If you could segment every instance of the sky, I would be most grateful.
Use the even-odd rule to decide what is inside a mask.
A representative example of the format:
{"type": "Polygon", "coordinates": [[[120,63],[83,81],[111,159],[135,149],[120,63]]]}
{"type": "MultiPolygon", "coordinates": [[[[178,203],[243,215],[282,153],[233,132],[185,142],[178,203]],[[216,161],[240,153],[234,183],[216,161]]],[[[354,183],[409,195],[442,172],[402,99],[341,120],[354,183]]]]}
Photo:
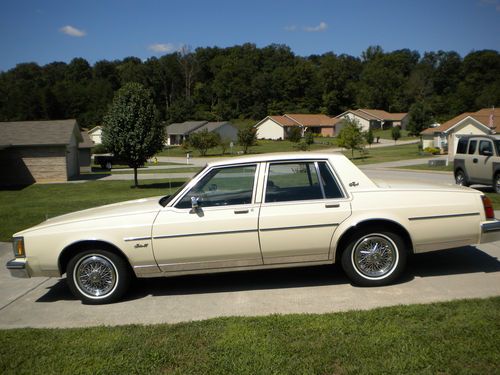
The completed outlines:
{"type": "Polygon", "coordinates": [[[42,65],[55,61],[69,62],[76,57],[83,57],[92,64],[100,60],[111,60],[134,56],[144,59],[173,52],[186,45],[194,50],[198,47],[227,47],[250,42],[262,47],[272,44],[286,44],[298,55],[306,56],[328,52],[358,56],[371,45],[379,45],[386,51],[408,48],[419,52],[444,50],[457,52],[463,56],[474,50],[500,49],[500,0],[276,0],[176,0],[0,0],[0,71],[5,71],[22,62],[35,62],[42,65]]]}

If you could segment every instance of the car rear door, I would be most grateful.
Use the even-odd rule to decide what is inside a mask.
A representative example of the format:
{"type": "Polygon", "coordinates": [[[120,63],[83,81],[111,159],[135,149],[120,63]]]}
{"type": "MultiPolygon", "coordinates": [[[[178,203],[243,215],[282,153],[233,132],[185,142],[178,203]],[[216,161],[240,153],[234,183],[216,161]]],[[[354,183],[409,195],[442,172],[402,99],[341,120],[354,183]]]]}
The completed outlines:
{"type": "Polygon", "coordinates": [[[351,213],[350,201],[331,167],[326,160],[307,161],[272,162],[267,164],[265,182],[259,220],[259,237],[264,264],[272,264],[328,260],[332,237],[338,225],[346,219],[351,213]]]}

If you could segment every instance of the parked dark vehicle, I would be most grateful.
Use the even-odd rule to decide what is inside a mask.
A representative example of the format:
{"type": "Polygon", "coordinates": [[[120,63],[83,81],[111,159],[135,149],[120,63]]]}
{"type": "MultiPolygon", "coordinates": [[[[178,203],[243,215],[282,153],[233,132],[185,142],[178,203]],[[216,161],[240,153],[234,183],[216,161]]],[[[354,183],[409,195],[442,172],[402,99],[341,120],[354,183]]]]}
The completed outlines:
{"type": "Polygon", "coordinates": [[[100,165],[103,169],[111,170],[114,164],[115,165],[127,165],[127,163],[111,154],[104,154],[102,155],[94,155],[94,164],[100,165]]]}

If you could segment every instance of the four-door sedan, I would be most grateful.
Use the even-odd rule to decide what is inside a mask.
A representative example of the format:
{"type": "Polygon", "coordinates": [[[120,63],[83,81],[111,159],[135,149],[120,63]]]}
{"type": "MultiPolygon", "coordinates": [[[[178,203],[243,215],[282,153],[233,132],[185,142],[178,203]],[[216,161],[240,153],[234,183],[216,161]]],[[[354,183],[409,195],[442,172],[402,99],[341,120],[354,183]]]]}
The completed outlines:
{"type": "Polygon", "coordinates": [[[123,296],[133,276],[150,277],[339,263],[353,283],[364,286],[381,286],[392,282],[402,273],[409,254],[500,240],[500,222],[495,219],[491,201],[481,193],[467,187],[450,186],[416,185],[398,182],[373,182],[342,154],[288,153],[235,158],[210,163],[190,181],[171,196],[136,200],[99,207],[57,217],[15,234],[13,240],[15,259],[6,264],[13,276],[21,277],[66,275],[70,290],[85,303],[98,304],[115,301],[123,296]]]}

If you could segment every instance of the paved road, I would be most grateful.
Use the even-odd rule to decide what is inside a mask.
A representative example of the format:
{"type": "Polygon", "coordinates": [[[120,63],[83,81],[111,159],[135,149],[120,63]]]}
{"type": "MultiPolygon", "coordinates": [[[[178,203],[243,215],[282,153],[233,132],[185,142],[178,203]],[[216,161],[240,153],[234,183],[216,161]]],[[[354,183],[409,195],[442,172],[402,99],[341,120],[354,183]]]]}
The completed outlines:
{"type": "MultiPolygon", "coordinates": [[[[136,282],[125,301],[111,305],[97,306],[83,305],[70,294],[64,279],[53,278],[19,279],[10,278],[4,268],[0,268],[0,328],[31,327],[73,327],[105,325],[171,323],[204,319],[223,316],[256,316],[272,314],[301,313],[321,313],[371,308],[403,304],[424,303],[457,299],[496,296],[500,295],[500,242],[473,247],[466,247],[440,252],[417,255],[413,257],[403,278],[398,284],[385,287],[369,288],[360,288],[352,286],[337,266],[327,266],[259,271],[140,280],[136,282]]],[[[11,256],[10,244],[0,243],[0,261],[4,264],[11,256]]]]}

